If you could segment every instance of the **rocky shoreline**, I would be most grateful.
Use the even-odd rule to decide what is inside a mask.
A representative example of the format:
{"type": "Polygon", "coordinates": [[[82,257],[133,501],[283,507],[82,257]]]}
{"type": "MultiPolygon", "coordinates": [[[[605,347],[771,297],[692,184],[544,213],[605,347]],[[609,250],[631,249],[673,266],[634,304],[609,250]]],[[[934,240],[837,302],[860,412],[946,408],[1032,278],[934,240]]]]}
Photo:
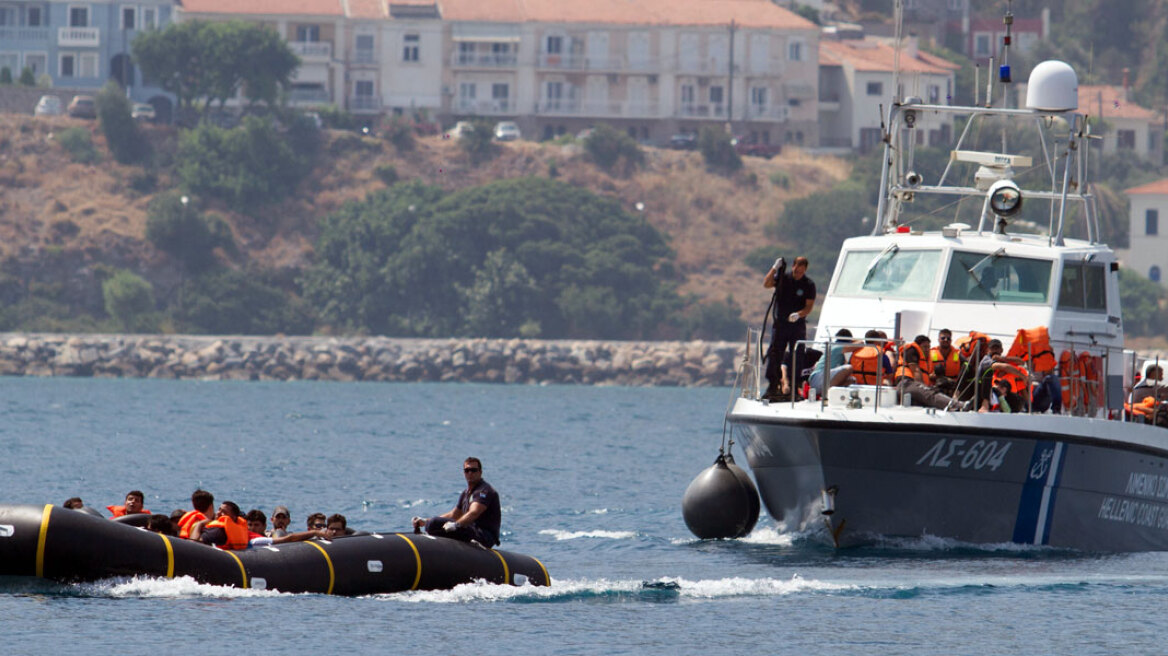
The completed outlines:
{"type": "Polygon", "coordinates": [[[0,376],[53,376],[225,380],[423,381],[652,386],[732,386],[744,345],[730,342],[643,342],[501,339],[414,339],[375,337],[222,337],[151,335],[69,335],[12,333],[0,335],[0,376]]]}

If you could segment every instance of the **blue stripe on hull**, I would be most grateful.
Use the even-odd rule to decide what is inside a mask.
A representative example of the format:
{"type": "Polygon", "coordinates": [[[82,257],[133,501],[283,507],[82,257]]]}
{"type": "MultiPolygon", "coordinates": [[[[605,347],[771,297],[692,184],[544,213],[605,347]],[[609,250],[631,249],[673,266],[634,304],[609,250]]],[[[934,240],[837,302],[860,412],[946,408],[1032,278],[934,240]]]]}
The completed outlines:
{"type": "Polygon", "coordinates": [[[1029,465],[1028,474],[1021,493],[1012,542],[1027,544],[1049,544],[1049,538],[1057,489],[1061,476],[1063,461],[1064,445],[1055,441],[1036,441],[1029,465]]]}

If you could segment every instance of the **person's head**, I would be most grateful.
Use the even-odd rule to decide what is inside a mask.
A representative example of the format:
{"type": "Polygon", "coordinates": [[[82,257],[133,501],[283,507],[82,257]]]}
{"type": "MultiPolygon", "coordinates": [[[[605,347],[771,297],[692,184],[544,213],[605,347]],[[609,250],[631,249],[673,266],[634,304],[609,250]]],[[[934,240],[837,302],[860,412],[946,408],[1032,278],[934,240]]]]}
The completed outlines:
{"type": "Polygon", "coordinates": [[[464,476],[469,485],[475,484],[482,479],[482,463],[477,457],[469,457],[464,460],[463,466],[464,476]]]}
{"type": "Polygon", "coordinates": [[[290,513],[286,506],[278,506],[274,509],[271,521],[274,529],[286,529],[290,523],[290,513]]]}
{"type": "Polygon", "coordinates": [[[989,355],[994,356],[1002,355],[1001,354],[1003,350],[1003,345],[1000,339],[991,339],[988,343],[987,347],[989,355]]]}
{"type": "Polygon", "coordinates": [[[1144,369],[1142,379],[1145,380],[1159,381],[1163,379],[1163,368],[1154,362],[1149,362],[1144,365],[1144,369]]]}
{"type": "Polygon", "coordinates": [[[334,514],[327,517],[326,528],[326,533],[327,537],[331,538],[345,535],[347,527],[347,520],[342,514],[334,514]]]}
{"type": "Polygon", "coordinates": [[[246,518],[248,525],[248,530],[253,533],[262,534],[266,531],[267,518],[263,511],[256,509],[252,509],[247,513],[246,518]]]}
{"type": "Polygon", "coordinates": [[[870,329],[865,332],[864,339],[870,343],[876,343],[880,338],[880,332],[874,329],[870,329]]]}
{"type": "Polygon", "coordinates": [[[327,526],[325,514],[319,512],[310,514],[307,519],[307,529],[311,530],[318,529],[325,529],[327,526]]]}
{"type": "Polygon", "coordinates": [[[1010,384],[1005,378],[995,380],[993,384],[996,392],[1000,395],[1004,395],[1010,392],[1011,389],[1010,384]]]}
{"type": "Polygon", "coordinates": [[[208,514],[214,506],[214,497],[210,492],[200,489],[198,489],[191,494],[191,501],[193,509],[203,513],[208,514]]]}
{"type": "Polygon", "coordinates": [[[170,516],[161,514],[152,514],[149,518],[146,526],[147,530],[165,535],[175,536],[176,532],[170,516]]]}
{"type": "Polygon", "coordinates": [[[183,509],[174,509],[170,514],[170,518],[176,527],[182,518],[187,512],[183,509]]]}
{"type": "Polygon", "coordinates": [[[63,506],[68,509],[80,509],[84,507],[83,500],[79,497],[72,497],[64,502],[63,506]]]}
{"type": "Polygon", "coordinates": [[[931,341],[927,336],[922,334],[915,337],[914,341],[921,349],[928,350],[930,347],[931,341]]]}
{"type": "Polygon", "coordinates": [[[836,341],[841,342],[850,341],[853,336],[851,331],[846,328],[841,328],[836,332],[835,337],[836,341]]]}
{"type": "Polygon", "coordinates": [[[797,280],[801,279],[805,274],[809,265],[808,259],[804,256],[799,256],[795,258],[791,273],[793,278],[797,280]]]}
{"type": "Polygon", "coordinates": [[[938,337],[938,347],[947,348],[951,347],[952,341],[952,334],[950,330],[946,328],[939,330],[938,337]]]}
{"type": "Polygon", "coordinates": [[[131,514],[140,513],[144,506],[144,494],[138,490],[132,490],[125,496],[125,508],[126,514],[131,514]]]}
{"type": "Polygon", "coordinates": [[[242,513],[238,505],[231,501],[225,501],[220,504],[218,511],[218,516],[225,516],[234,519],[239,518],[242,513]]]}

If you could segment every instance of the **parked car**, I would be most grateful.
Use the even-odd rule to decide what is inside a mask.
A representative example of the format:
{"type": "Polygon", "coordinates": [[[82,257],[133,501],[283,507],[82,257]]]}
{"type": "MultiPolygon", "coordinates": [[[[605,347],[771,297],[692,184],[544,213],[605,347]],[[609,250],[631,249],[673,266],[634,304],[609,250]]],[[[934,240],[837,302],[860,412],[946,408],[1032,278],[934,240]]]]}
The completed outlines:
{"type": "Polygon", "coordinates": [[[474,131],[474,125],[469,121],[458,121],[453,128],[445,134],[449,138],[460,139],[474,131]]]}
{"type": "Polygon", "coordinates": [[[52,95],[43,95],[38,101],[34,110],[34,115],[39,116],[57,116],[62,114],[62,103],[59,97],[52,95]]]}
{"type": "Polygon", "coordinates": [[[595,130],[594,128],[587,128],[580,131],[575,135],[576,140],[581,141],[581,142],[586,141],[591,137],[595,130]]]}
{"type": "Polygon", "coordinates": [[[156,117],[156,112],[154,107],[147,103],[134,103],[132,107],[131,114],[132,118],[137,121],[144,121],[153,122],[156,117]]]}
{"type": "Polygon", "coordinates": [[[691,150],[697,147],[698,138],[696,133],[683,132],[671,136],[669,142],[669,147],[674,149],[691,150]]]}
{"type": "Polygon", "coordinates": [[[67,112],[70,117],[94,119],[97,116],[96,105],[94,97],[89,95],[75,95],[72,99],[67,108],[67,112]]]}
{"type": "Polygon", "coordinates": [[[503,121],[496,124],[494,131],[495,140],[504,141],[509,141],[521,139],[521,133],[520,129],[516,123],[512,121],[503,121]]]}
{"type": "Polygon", "coordinates": [[[769,159],[781,153],[781,144],[770,144],[755,140],[747,136],[740,136],[733,139],[732,143],[736,151],[739,155],[760,157],[769,159]]]}

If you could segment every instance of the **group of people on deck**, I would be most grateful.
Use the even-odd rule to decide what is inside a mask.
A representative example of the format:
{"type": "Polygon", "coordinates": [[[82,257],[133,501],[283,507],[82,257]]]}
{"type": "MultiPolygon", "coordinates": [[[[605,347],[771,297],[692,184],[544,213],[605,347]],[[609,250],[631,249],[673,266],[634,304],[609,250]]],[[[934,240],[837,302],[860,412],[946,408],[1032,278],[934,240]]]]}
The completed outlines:
{"type": "MultiPolygon", "coordinates": [[[[834,340],[811,367],[807,379],[807,394],[831,387],[855,384],[896,386],[901,397],[908,396],[912,404],[953,411],[974,410],[981,412],[1062,412],[1064,397],[1056,361],[1044,331],[1021,331],[1009,355],[1003,353],[1002,341],[974,331],[957,345],[949,328],[940,330],[936,347],[927,335],[920,335],[900,346],[880,330],[868,330],[862,340],[856,340],[846,327],[836,332],[834,340]]],[[[788,400],[801,396],[796,382],[807,357],[799,342],[806,340],[806,317],[813,309],[816,298],[816,285],[806,274],[809,263],[806,257],[797,257],[790,272],[785,272],[786,262],[779,257],[764,278],[764,287],[776,290],[772,304],[774,326],[771,345],[765,357],[768,386],[762,397],[769,401],[788,400]]]]}
{"type": "MultiPolygon", "coordinates": [[[[274,507],[270,529],[266,513],[256,508],[244,514],[234,501],[222,501],[216,510],[213,493],[198,488],[190,497],[191,508],[175,510],[168,515],[152,513],[144,507],[145,495],[139,490],[131,490],[125,497],[123,504],[106,506],[114,519],[132,515],[148,515],[143,528],[158,533],[197,541],[223,549],[236,550],[314,539],[332,540],[356,533],[348,527],[346,517],[338,513],[327,516],[319,512],[308,515],[306,529],[298,532],[289,531],[290,513],[284,505],[274,507]]],[[[501,509],[499,494],[483,479],[481,460],[470,456],[463,463],[463,471],[467,486],[462,492],[454,508],[438,516],[429,518],[413,517],[413,526],[416,532],[424,528],[428,534],[474,543],[488,549],[499,544],[501,509]]],[[[86,507],[78,496],[64,502],[64,507],[100,515],[97,511],[86,507]]]]}

